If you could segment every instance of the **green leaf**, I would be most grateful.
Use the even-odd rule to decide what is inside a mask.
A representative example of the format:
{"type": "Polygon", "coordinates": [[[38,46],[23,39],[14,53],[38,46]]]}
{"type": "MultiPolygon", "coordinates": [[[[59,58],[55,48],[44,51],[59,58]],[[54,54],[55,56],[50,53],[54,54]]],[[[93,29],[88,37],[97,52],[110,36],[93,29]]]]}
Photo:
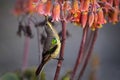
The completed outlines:
{"type": "Polygon", "coordinates": [[[66,73],[62,78],[62,80],[70,80],[70,77],[71,71],[70,71],[66,72],[66,73]]]}
{"type": "Polygon", "coordinates": [[[66,76],[61,79],[63,80],[70,80],[70,77],[68,76],[66,76]]]}
{"type": "Polygon", "coordinates": [[[7,73],[3,75],[0,79],[1,80],[19,80],[18,76],[16,74],[12,73],[7,73]]]}
{"type": "Polygon", "coordinates": [[[40,75],[40,80],[46,80],[46,76],[44,71],[42,71],[40,75]]]}

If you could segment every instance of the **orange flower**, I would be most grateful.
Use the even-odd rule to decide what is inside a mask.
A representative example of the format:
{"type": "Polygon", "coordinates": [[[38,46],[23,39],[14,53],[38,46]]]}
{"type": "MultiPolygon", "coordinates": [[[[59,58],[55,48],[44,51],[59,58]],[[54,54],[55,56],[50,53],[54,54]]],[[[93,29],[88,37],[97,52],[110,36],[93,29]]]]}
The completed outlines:
{"type": "Polygon", "coordinates": [[[52,19],[53,17],[52,21],[59,21],[60,19],[60,4],[57,2],[55,2],[55,3],[52,10],[52,19]]]}
{"type": "Polygon", "coordinates": [[[113,16],[113,20],[112,21],[114,24],[118,22],[118,20],[119,10],[115,8],[114,11],[113,16]]]}
{"type": "Polygon", "coordinates": [[[47,0],[46,4],[45,5],[44,15],[47,16],[51,16],[51,14],[52,2],[51,0],[47,0]]]}
{"type": "Polygon", "coordinates": [[[113,0],[114,6],[117,8],[119,8],[120,2],[120,0],[113,0]]]}
{"type": "Polygon", "coordinates": [[[92,30],[94,31],[97,27],[98,14],[96,13],[94,13],[94,22],[91,27],[92,30]]]}
{"type": "Polygon", "coordinates": [[[97,23],[99,24],[103,24],[106,23],[106,20],[105,20],[102,8],[98,8],[97,15],[98,13],[98,19],[97,23]]]}
{"type": "Polygon", "coordinates": [[[72,9],[70,11],[71,17],[71,21],[75,23],[80,24],[80,19],[81,13],[79,9],[79,5],[78,2],[79,4],[78,0],[74,0],[72,5],[72,9]]]}
{"type": "Polygon", "coordinates": [[[84,11],[88,11],[90,2],[90,0],[84,0],[84,2],[82,2],[81,10],[84,11]]]}
{"type": "Polygon", "coordinates": [[[28,0],[28,2],[26,3],[27,4],[27,8],[29,9],[27,10],[29,13],[33,13],[35,11],[35,7],[37,5],[33,4],[33,0],[28,0]],[[27,3],[28,3],[28,4],[27,3]]]}
{"type": "Polygon", "coordinates": [[[76,23],[74,24],[80,25],[80,21],[81,13],[80,12],[77,12],[73,15],[73,19],[72,17],[71,22],[76,23]]]}
{"type": "Polygon", "coordinates": [[[115,8],[116,9],[114,9],[108,12],[110,13],[108,14],[109,16],[108,17],[110,22],[117,23],[118,21],[119,10],[115,8]]]}
{"type": "Polygon", "coordinates": [[[80,22],[81,20],[81,25],[84,29],[85,27],[87,22],[88,16],[88,12],[81,12],[81,17],[80,22]]]}
{"type": "Polygon", "coordinates": [[[16,4],[15,5],[15,9],[14,7],[13,14],[15,14],[17,16],[23,13],[24,9],[23,8],[23,1],[19,0],[17,0],[16,4]]]}
{"type": "Polygon", "coordinates": [[[79,7],[78,2],[79,4],[78,0],[74,0],[71,11],[72,15],[73,14],[77,12],[79,12],[79,7]]]}
{"type": "Polygon", "coordinates": [[[40,1],[38,0],[32,0],[34,4],[35,3],[38,3],[40,1]]]}
{"type": "Polygon", "coordinates": [[[94,19],[94,23],[97,24],[98,18],[98,14],[96,13],[94,13],[94,17],[95,15],[94,19]]]}
{"type": "Polygon", "coordinates": [[[108,3],[113,6],[113,0],[108,0],[108,3]]]}
{"type": "Polygon", "coordinates": [[[69,1],[64,1],[63,5],[63,9],[64,11],[72,9],[71,8],[71,4],[70,6],[71,2],[69,1]]]}
{"type": "Polygon", "coordinates": [[[71,14],[70,16],[71,12],[70,13],[71,8],[71,2],[66,0],[67,1],[64,1],[62,8],[63,13],[64,17],[64,20],[67,22],[71,17],[70,18],[71,14]]]}
{"type": "Polygon", "coordinates": [[[43,2],[39,2],[39,3],[36,8],[36,12],[38,12],[40,14],[44,14],[44,3],[43,2]]]}
{"type": "Polygon", "coordinates": [[[94,13],[93,12],[89,12],[88,17],[88,23],[89,27],[91,27],[94,21],[94,13]]]}
{"type": "Polygon", "coordinates": [[[107,0],[100,0],[103,2],[107,2],[107,0]]]}

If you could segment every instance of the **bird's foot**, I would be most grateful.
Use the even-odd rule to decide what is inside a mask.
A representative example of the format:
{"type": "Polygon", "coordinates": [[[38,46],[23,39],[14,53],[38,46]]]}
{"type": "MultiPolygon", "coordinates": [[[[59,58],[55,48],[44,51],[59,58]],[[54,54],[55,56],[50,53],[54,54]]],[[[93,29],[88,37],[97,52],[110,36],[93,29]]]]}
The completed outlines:
{"type": "Polygon", "coordinates": [[[61,39],[60,41],[61,43],[67,39],[61,39]]]}

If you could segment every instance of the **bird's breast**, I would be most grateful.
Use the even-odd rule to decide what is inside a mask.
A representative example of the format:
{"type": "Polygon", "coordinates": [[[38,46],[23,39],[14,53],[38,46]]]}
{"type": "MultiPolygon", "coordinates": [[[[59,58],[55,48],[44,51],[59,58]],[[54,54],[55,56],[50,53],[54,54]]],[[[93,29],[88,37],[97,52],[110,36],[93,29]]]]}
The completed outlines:
{"type": "Polygon", "coordinates": [[[52,58],[56,58],[58,55],[60,51],[61,45],[61,43],[60,43],[56,45],[58,45],[58,47],[57,48],[51,56],[52,58]]]}

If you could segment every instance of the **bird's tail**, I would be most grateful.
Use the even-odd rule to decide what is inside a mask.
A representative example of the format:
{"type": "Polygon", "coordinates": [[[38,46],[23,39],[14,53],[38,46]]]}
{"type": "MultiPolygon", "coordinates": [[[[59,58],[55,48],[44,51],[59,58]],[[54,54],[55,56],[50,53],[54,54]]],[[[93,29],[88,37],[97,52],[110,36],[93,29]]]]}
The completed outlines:
{"type": "Polygon", "coordinates": [[[36,71],[35,75],[38,76],[42,70],[46,62],[41,62],[41,63],[38,67],[36,71]]]}

